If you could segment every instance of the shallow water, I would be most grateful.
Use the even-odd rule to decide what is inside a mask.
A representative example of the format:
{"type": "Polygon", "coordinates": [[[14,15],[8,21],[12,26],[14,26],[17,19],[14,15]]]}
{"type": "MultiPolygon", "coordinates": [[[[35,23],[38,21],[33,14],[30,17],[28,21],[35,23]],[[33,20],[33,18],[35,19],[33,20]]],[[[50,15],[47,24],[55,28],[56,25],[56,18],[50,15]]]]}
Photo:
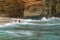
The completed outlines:
{"type": "Polygon", "coordinates": [[[10,24],[0,25],[0,40],[60,40],[60,19],[58,18],[52,18],[45,20],[40,20],[38,23],[38,21],[34,23],[32,21],[32,24],[26,23],[28,24],[23,23],[23,24],[14,23],[10,24]]]}

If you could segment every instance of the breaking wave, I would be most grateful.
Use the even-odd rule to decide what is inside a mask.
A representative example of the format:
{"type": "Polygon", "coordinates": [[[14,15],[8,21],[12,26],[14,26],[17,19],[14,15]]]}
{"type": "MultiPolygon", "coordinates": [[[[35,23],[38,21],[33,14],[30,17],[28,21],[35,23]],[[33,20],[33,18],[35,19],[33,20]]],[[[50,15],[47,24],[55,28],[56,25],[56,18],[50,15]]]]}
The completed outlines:
{"type": "Polygon", "coordinates": [[[19,23],[17,22],[16,24],[15,22],[11,23],[7,23],[3,25],[0,25],[0,40],[60,40],[60,18],[53,17],[51,18],[46,19],[44,16],[43,18],[40,19],[42,20],[38,20],[28,19],[23,19],[23,22],[19,23]]]}
{"type": "Polygon", "coordinates": [[[56,25],[60,25],[60,18],[53,17],[51,18],[46,19],[44,16],[41,20],[33,20],[29,19],[31,20],[26,19],[28,20],[23,20],[23,22],[21,23],[7,23],[3,25],[0,25],[0,28],[12,26],[13,27],[14,25],[14,27],[19,25],[19,26],[23,25],[21,26],[28,25],[34,25],[38,26],[36,25],[41,26],[49,26],[56,25]]]}
{"type": "Polygon", "coordinates": [[[0,25],[0,29],[10,29],[8,30],[13,29],[20,29],[18,30],[23,29],[32,29],[36,30],[34,29],[40,30],[38,28],[44,29],[48,28],[46,29],[50,28],[60,28],[60,18],[53,17],[51,18],[46,19],[44,16],[41,20],[35,20],[29,19],[31,20],[27,19],[28,20],[24,19],[23,21],[25,22],[17,23],[7,23],[3,25],[0,25]],[[58,27],[56,27],[56,26],[57,26],[58,27]]]}

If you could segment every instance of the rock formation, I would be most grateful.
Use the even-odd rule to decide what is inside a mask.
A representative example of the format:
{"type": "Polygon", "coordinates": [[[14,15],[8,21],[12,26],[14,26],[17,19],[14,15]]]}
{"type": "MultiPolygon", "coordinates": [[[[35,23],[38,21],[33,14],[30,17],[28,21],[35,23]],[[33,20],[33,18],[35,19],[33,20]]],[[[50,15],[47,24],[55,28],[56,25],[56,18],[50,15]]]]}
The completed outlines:
{"type": "MultiPolygon", "coordinates": [[[[39,16],[40,17],[41,15],[45,15],[45,16],[48,15],[48,17],[52,15],[52,16],[57,16],[55,15],[56,12],[55,12],[56,10],[54,11],[55,8],[54,8],[54,6],[50,6],[51,4],[57,3],[55,2],[53,3],[53,1],[50,2],[50,4],[45,2],[45,0],[0,0],[0,17],[16,17],[16,18],[23,18],[28,16],[39,16]],[[45,5],[48,4],[48,5],[45,5]],[[54,9],[53,8],[54,8],[54,9]],[[53,10],[52,9],[53,9],[53,10]]],[[[58,6],[55,5],[55,7],[57,7],[57,10],[58,10],[58,6]]],[[[57,11],[58,14],[58,11],[57,11]]],[[[60,10],[60,9],[59,9],[60,10]]],[[[59,12],[60,12],[60,11],[59,12]]]]}
{"type": "Polygon", "coordinates": [[[24,15],[27,16],[37,16],[41,14],[42,14],[42,13],[44,9],[44,3],[45,5],[44,0],[24,0],[24,8],[25,6],[24,15]]]}
{"type": "Polygon", "coordinates": [[[22,17],[23,19],[24,15],[26,16],[27,15],[30,16],[28,15],[33,16],[36,15],[34,16],[41,14],[41,12],[42,12],[44,8],[43,9],[44,1],[42,0],[0,0],[0,16],[3,17],[16,17],[17,19],[17,17],[21,18],[22,17]],[[30,13],[28,13],[28,12],[29,12],[30,13]],[[26,13],[27,13],[27,14],[26,14],[26,13]]]}
{"type": "Polygon", "coordinates": [[[24,11],[24,7],[23,2],[22,0],[18,1],[20,0],[0,0],[0,16],[3,17],[17,17],[15,18],[19,17],[19,18],[23,17],[24,13],[23,15],[24,11]],[[19,2],[20,2],[20,3],[19,4],[19,2]]]}

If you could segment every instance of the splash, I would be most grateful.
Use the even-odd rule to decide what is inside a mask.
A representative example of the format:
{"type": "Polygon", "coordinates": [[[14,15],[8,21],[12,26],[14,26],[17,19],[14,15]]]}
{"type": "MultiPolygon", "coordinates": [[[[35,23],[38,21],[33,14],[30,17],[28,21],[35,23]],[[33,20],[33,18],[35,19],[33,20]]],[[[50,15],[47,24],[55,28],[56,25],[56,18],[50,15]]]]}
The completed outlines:
{"type": "Polygon", "coordinates": [[[45,17],[44,16],[41,20],[43,21],[47,21],[48,19],[45,17]]]}

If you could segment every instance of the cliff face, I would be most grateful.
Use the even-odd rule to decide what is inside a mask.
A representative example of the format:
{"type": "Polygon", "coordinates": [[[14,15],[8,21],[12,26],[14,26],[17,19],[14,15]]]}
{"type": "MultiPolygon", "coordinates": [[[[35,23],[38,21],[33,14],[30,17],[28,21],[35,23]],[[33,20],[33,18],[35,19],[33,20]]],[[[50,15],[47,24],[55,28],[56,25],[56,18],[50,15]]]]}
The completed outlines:
{"type": "Polygon", "coordinates": [[[0,16],[3,17],[21,17],[19,18],[26,16],[32,16],[41,14],[41,13],[43,9],[44,1],[42,0],[0,0],[0,16]]]}
{"type": "MultiPolygon", "coordinates": [[[[40,15],[43,14],[45,15],[48,14],[48,16],[50,16],[53,15],[56,16],[56,13],[59,13],[59,14],[57,14],[58,15],[60,14],[60,11],[57,11],[60,10],[59,7],[57,5],[55,7],[58,7],[56,8],[57,10],[56,10],[57,12],[54,11],[55,8],[54,8],[54,6],[49,6],[56,3],[56,2],[55,2],[51,0],[52,2],[54,2],[54,3],[52,3],[50,2],[50,3],[46,3],[45,0],[0,0],[0,17],[16,17],[16,18],[19,17],[19,18],[22,18],[27,16],[38,16],[40,15]],[[46,6],[48,6],[46,7],[46,6]],[[46,6],[45,5],[46,5],[46,6]],[[53,8],[54,8],[54,9],[53,8]],[[52,10],[53,9],[53,10],[52,10]],[[49,11],[50,10],[50,11],[49,11]]],[[[58,2],[57,2],[58,3],[58,2]]]]}
{"type": "Polygon", "coordinates": [[[23,15],[24,11],[24,7],[23,2],[22,0],[18,1],[20,0],[0,0],[0,16],[3,17],[21,17],[19,18],[23,17],[24,13],[23,15]],[[19,2],[20,2],[20,3],[19,4],[19,2]]]}
{"type": "Polygon", "coordinates": [[[44,1],[42,0],[23,0],[25,6],[27,7],[28,6],[32,6],[36,4],[38,4],[43,5],[44,3],[44,1]]]}
{"type": "Polygon", "coordinates": [[[22,0],[24,1],[24,5],[25,9],[24,12],[24,16],[37,16],[41,14],[42,14],[42,12],[44,9],[44,4],[45,4],[44,0],[22,0]]]}

